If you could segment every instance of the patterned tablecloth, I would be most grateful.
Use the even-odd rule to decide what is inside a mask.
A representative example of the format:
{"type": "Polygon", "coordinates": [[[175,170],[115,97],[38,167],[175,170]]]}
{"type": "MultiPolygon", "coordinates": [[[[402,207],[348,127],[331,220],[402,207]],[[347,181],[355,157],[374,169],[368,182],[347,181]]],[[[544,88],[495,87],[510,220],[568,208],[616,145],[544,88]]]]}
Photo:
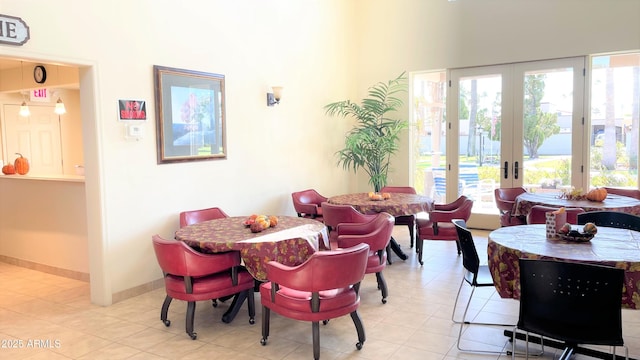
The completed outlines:
{"type": "Polygon", "coordinates": [[[617,211],[629,213],[636,215],[640,215],[640,200],[633,198],[619,195],[609,194],[605,200],[601,202],[597,202],[586,200],[575,200],[561,199],[558,194],[543,193],[539,194],[526,192],[518,196],[514,205],[513,216],[524,216],[528,215],[532,207],[536,205],[543,205],[559,207],[582,208],[586,211],[617,211]]]}
{"type": "Polygon", "coordinates": [[[328,247],[328,238],[326,228],[324,224],[316,220],[286,216],[278,216],[278,225],[258,233],[254,233],[242,223],[249,217],[231,217],[207,221],[187,226],[176,231],[175,238],[185,242],[191,246],[207,253],[223,252],[233,250],[240,251],[245,266],[254,278],[262,281],[266,279],[265,263],[272,260],[288,265],[294,266],[302,263],[320,248],[320,241],[328,247]]]}
{"type": "Polygon", "coordinates": [[[429,212],[434,201],[430,198],[422,195],[399,193],[391,193],[391,199],[376,201],[370,200],[367,193],[355,193],[329,197],[328,202],[332,204],[343,205],[352,205],[355,209],[364,214],[374,214],[382,212],[386,212],[393,216],[411,215],[423,212],[429,212]]]}
{"type": "Polygon", "coordinates": [[[590,242],[578,243],[559,240],[547,240],[545,224],[503,227],[493,231],[489,234],[488,245],[488,263],[496,289],[501,297],[519,299],[520,295],[519,272],[518,258],[547,259],[596,264],[621,268],[625,270],[625,281],[622,297],[622,303],[624,308],[640,309],[640,232],[630,230],[604,227],[599,227],[598,232],[590,242]]]}

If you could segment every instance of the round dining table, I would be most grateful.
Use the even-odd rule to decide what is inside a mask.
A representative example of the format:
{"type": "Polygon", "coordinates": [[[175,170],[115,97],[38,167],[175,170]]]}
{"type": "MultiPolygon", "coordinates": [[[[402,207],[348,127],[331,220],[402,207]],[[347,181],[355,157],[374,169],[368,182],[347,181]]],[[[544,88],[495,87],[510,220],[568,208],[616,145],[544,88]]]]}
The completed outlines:
{"type": "MultiPolygon", "coordinates": [[[[374,214],[382,212],[386,212],[393,216],[414,215],[422,212],[426,212],[430,211],[433,205],[433,199],[423,195],[403,193],[391,193],[390,199],[378,200],[373,200],[369,198],[368,193],[353,193],[329,197],[328,202],[332,204],[343,205],[351,205],[358,211],[364,214],[374,214]]],[[[392,236],[390,243],[391,248],[395,254],[403,260],[407,260],[407,255],[402,251],[399,245],[392,236]]]]}
{"type": "Polygon", "coordinates": [[[503,298],[520,298],[519,267],[518,259],[522,258],[541,259],[595,264],[620,268],[625,270],[625,281],[622,297],[622,308],[640,309],[640,232],[631,230],[606,227],[599,227],[596,235],[589,242],[574,242],[559,239],[555,240],[547,239],[545,223],[534,225],[523,225],[500,228],[489,233],[488,240],[488,264],[498,294],[503,298]]]}
{"type": "Polygon", "coordinates": [[[371,200],[367,193],[353,193],[329,197],[328,202],[332,204],[343,205],[350,205],[363,214],[374,214],[382,212],[386,212],[393,216],[412,215],[422,212],[427,212],[431,209],[433,202],[431,198],[417,194],[397,193],[391,193],[390,199],[380,200],[371,200]]]}
{"type": "Polygon", "coordinates": [[[260,232],[254,233],[244,223],[248,216],[242,217],[230,217],[206,221],[186,226],[176,231],[175,240],[185,241],[188,245],[205,253],[214,253],[234,250],[239,252],[246,268],[255,279],[262,281],[267,280],[266,263],[272,260],[292,267],[301,264],[320,248],[322,242],[328,249],[328,238],[326,226],[321,222],[311,219],[287,216],[278,216],[278,224],[260,232]]]}
{"type": "Polygon", "coordinates": [[[630,197],[612,194],[608,194],[604,201],[600,202],[586,200],[575,200],[562,198],[559,193],[536,193],[526,192],[516,197],[514,207],[512,214],[515,216],[527,216],[534,205],[543,205],[556,207],[577,208],[581,208],[588,212],[591,211],[616,211],[630,213],[636,215],[640,215],[640,200],[630,197]]]}

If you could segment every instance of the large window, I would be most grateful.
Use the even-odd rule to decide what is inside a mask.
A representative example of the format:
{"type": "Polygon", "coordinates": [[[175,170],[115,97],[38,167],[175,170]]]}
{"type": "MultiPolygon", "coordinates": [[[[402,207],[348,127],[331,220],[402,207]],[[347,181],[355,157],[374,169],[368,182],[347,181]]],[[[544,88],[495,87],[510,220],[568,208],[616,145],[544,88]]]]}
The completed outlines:
{"type": "Polygon", "coordinates": [[[438,202],[451,201],[462,193],[475,199],[474,213],[498,215],[492,194],[492,188],[522,186],[533,192],[560,192],[575,188],[584,191],[597,186],[609,186],[638,188],[638,160],[640,128],[640,53],[632,53],[532,62],[412,74],[411,91],[414,151],[414,188],[438,202]]]}
{"type": "Polygon", "coordinates": [[[640,131],[639,123],[640,113],[640,53],[594,56],[591,62],[590,135],[589,177],[591,186],[606,186],[638,188],[638,154],[639,146],[638,139],[640,131]]]}

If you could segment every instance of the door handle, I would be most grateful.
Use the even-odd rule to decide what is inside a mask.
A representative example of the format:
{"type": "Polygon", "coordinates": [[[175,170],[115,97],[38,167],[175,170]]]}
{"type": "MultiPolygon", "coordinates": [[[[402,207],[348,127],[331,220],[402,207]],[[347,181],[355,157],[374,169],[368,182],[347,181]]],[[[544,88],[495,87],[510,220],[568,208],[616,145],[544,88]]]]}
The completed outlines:
{"type": "Polygon", "coordinates": [[[504,173],[504,179],[507,179],[508,177],[508,161],[505,161],[504,164],[504,169],[503,167],[504,173]]]}
{"type": "Polygon", "coordinates": [[[517,161],[515,162],[514,163],[514,179],[518,179],[519,175],[519,162],[517,161]]]}

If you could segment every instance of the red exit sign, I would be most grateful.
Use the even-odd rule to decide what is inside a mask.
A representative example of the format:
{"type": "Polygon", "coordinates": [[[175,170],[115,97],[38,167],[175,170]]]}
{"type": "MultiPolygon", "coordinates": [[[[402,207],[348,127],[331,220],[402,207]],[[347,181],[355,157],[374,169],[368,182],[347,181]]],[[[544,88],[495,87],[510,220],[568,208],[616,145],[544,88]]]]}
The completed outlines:
{"type": "Polygon", "coordinates": [[[49,92],[47,88],[38,88],[40,89],[35,89],[30,92],[30,100],[32,101],[49,102],[50,98],[50,96],[49,92]]]}

